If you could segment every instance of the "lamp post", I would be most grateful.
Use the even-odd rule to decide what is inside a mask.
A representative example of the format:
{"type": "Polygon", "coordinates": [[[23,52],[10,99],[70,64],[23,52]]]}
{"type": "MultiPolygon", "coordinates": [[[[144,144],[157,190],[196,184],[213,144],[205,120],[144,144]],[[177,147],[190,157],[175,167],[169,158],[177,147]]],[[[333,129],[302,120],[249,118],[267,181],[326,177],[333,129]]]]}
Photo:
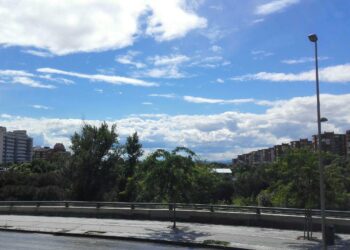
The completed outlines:
{"type": "Polygon", "coordinates": [[[316,34],[312,34],[308,36],[308,37],[311,42],[314,43],[315,47],[315,57],[316,79],[316,84],[317,106],[317,113],[318,135],[318,141],[317,139],[318,145],[318,162],[319,166],[320,184],[320,200],[321,210],[322,232],[322,243],[323,249],[327,249],[326,240],[325,228],[326,224],[325,213],[325,197],[324,176],[324,170],[321,153],[322,152],[321,133],[321,123],[322,121],[320,115],[320,107],[319,86],[318,64],[317,42],[318,38],[316,34]]]}

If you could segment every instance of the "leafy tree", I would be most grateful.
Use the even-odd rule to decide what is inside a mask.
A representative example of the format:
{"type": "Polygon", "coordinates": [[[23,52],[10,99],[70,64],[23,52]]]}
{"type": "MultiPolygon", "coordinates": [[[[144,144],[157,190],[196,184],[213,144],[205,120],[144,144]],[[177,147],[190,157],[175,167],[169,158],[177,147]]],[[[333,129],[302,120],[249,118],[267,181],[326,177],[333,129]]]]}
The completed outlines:
{"type": "Polygon", "coordinates": [[[347,210],[350,205],[350,162],[341,157],[336,157],[330,164],[325,166],[325,182],[326,186],[325,190],[326,194],[326,208],[331,209],[343,209],[347,210]]]}
{"type": "Polygon", "coordinates": [[[140,170],[142,171],[140,179],[138,200],[147,201],[170,202],[189,202],[191,191],[193,187],[193,183],[195,162],[192,160],[195,155],[193,151],[183,147],[179,147],[171,152],[159,149],[146,158],[140,170]]]}
{"type": "Polygon", "coordinates": [[[111,130],[106,123],[102,123],[100,127],[96,127],[91,125],[85,124],[82,128],[81,133],[75,133],[71,139],[72,144],[71,148],[73,152],[71,168],[72,166],[72,190],[74,198],[80,200],[102,200],[105,193],[110,192],[115,186],[117,175],[117,165],[121,160],[118,140],[118,136],[116,132],[116,126],[112,125],[111,130]]]}
{"type": "Polygon", "coordinates": [[[140,157],[143,155],[142,144],[140,144],[139,139],[137,132],[136,132],[131,135],[132,136],[127,137],[125,148],[127,156],[127,162],[128,164],[126,174],[127,177],[131,177],[134,175],[134,171],[137,163],[138,163],[140,157]]]}
{"type": "Polygon", "coordinates": [[[257,201],[256,198],[259,193],[263,190],[269,187],[269,182],[266,173],[266,169],[267,165],[256,166],[242,165],[238,165],[234,170],[235,180],[233,186],[234,192],[233,196],[233,200],[236,205],[257,205],[257,201]]]}
{"type": "Polygon", "coordinates": [[[143,154],[142,145],[139,141],[138,133],[136,132],[131,135],[131,136],[127,137],[126,143],[124,147],[125,152],[127,156],[124,166],[124,171],[123,176],[120,181],[119,188],[121,191],[119,194],[119,199],[122,201],[132,201],[136,199],[136,179],[134,175],[136,167],[139,163],[139,159],[143,154]]]}

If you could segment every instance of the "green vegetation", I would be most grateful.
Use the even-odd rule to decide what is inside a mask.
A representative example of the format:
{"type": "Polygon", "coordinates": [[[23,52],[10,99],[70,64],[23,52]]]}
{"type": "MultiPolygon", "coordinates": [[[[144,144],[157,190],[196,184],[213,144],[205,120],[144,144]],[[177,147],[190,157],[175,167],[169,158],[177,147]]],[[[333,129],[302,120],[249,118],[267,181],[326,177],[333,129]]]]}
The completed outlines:
{"type": "MultiPolygon", "coordinates": [[[[30,163],[8,165],[8,171],[0,172],[0,200],[72,200],[162,202],[206,203],[309,208],[317,208],[319,203],[319,180],[317,154],[306,149],[292,150],[288,152],[274,163],[256,166],[238,165],[233,169],[234,179],[230,176],[214,173],[213,168],[228,167],[224,164],[202,162],[190,149],[179,147],[171,151],[159,149],[143,158],[143,150],[137,133],[130,135],[126,140],[125,146],[119,143],[116,126],[109,127],[105,122],[98,127],[85,124],[79,133],[75,133],[71,139],[71,146],[72,156],[65,154],[52,157],[50,161],[34,161],[30,163]]],[[[326,193],[326,206],[330,209],[347,209],[350,204],[350,162],[343,158],[328,154],[324,154],[326,193]]]]}

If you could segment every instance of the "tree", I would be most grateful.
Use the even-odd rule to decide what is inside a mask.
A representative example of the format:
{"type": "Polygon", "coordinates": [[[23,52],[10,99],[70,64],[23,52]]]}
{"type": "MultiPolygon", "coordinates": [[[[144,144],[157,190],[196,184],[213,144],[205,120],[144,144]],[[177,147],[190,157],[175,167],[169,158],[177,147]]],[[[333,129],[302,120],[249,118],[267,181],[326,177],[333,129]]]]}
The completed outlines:
{"type": "Polygon", "coordinates": [[[297,149],[288,151],[285,156],[280,159],[275,163],[271,164],[267,169],[267,176],[269,176],[270,187],[266,190],[271,194],[272,205],[277,206],[309,208],[317,207],[319,203],[319,177],[317,153],[311,151],[307,149],[297,149]]]}
{"type": "Polygon", "coordinates": [[[140,157],[143,155],[142,144],[139,143],[139,138],[137,132],[136,132],[131,135],[132,136],[127,137],[126,143],[125,145],[125,149],[128,157],[127,160],[128,165],[126,175],[127,177],[131,177],[134,175],[134,171],[137,163],[138,163],[140,157]]]}
{"type": "Polygon", "coordinates": [[[179,147],[171,152],[159,149],[146,158],[140,169],[140,178],[138,199],[145,201],[172,202],[190,201],[190,196],[193,185],[195,162],[192,160],[195,155],[190,149],[179,147]]]}
{"type": "Polygon", "coordinates": [[[115,186],[117,175],[117,167],[119,162],[121,161],[120,152],[118,141],[118,136],[116,132],[116,125],[112,125],[111,130],[105,122],[98,127],[86,124],[82,128],[80,133],[75,133],[71,138],[73,155],[71,164],[72,170],[72,190],[74,198],[80,200],[102,200],[105,193],[110,192],[115,186]]]}

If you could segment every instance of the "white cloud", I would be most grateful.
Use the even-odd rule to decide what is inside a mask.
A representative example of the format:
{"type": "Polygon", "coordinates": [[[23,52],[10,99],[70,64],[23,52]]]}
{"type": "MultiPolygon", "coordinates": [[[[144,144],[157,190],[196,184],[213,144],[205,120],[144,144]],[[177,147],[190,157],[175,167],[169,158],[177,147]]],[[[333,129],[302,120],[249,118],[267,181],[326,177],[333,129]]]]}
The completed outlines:
{"type": "MultiPolygon", "coordinates": [[[[136,115],[121,119],[107,122],[108,124],[117,123],[118,127],[118,133],[122,139],[135,131],[139,133],[141,142],[148,151],[158,148],[172,149],[177,146],[185,146],[192,149],[205,159],[214,160],[228,160],[244,152],[248,152],[255,149],[268,147],[277,144],[300,138],[309,138],[317,132],[316,113],[316,96],[307,96],[305,97],[296,97],[279,103],[259,114],[236,112],[228,112],[210,115],[178,115],[172,116],[164,114],[152,114],[136,115]]],[[[103,121],[95,120],[66,119],[50,118],[37,118],[13,116],[8,114],[1,114],[0,123],[10,130],[17,129],[27,129],[30,135],[34,137],[34,143],[37,144],[37,138],[42,138],[44,144],[53,146],[56,142],[63,142],[68,148],[70,135],[79,130],[84,123],[98,125],[103,121]]],[[[350,94],[339,95],[321,94],[321,101],[322,115],[330,120],[325,124],[327,131],[344,132],[350,128],[350,115],[348,107],[350,100],[350,94]]]]}
{"type": "Polygon", "coordinates": [[[54,82],[60,83],[66,85],[71,85],[75,83],[75,82],[69,79],[63,78],[59,78],[53,77],[49,74],[44,74],[46,75],[38,75],[37,77],[39,78],[48,80],[54,82]]]}
{"type": "Polygon", "coordinates": [[[36,105],[31,105],[32,108],[39,109],[48,110],[53,108],[44,105],[34,104],[36,105]]]}
{"type": "Polygon", "coordinates": [[[201,31],[200,34],[210,40],[211,43],[214,43],[222,39],[228,35],[232,31],[222,29],[218,26],[213,25],[208,28],[204,30],[201,31]]]}
{"type": "Polygon", "coordinates": [[[173,54],[171,55],[161,56],[157,55],[152,57],[150,57],[146,60],[149,61],[152,65],[152,67],[148,69],[136,72],[134,72],[135,77],[136,76],[142,77],[159,78],[176,78],[174,79],[182,78],[186,77],[186,73],[182,72],[180,68],[183,64],[190,60],[190,58],[184,55],[178,54],[173,54]]]}
{"type": "Polygon", "coordinates": [[[31,73],[21,70],[0,70],[0,82],[5,83],[10,83],[19,84],[35,88],[53,89],[56,88],[54,85],[46,84],[44,84],[38,81],[33,79],[33,78],[37,77],[37,76],[31,73]]]}
{"type": "Polygon", "coordinates": [[[255,24],[259,23],[264,22],[264,19],[262,18],[257,18],[259,19],[254,19],[251,23],[251,24],[255,24]]]}
{"type": "MultiPolygon", "coordinates": [[[[289,59],[283,60],[280,62],[287,64],[300,64],[310,62],[314,62],[315,60],[315,58],[311,57],[301,57],[303,58],[295,59],[289,59]]],[[[318,59],[319,61],[324,60],[330,59],[327,57],[318,57],[318,59]]]]}
{"type": "Polygon", "coordinates": [[[49,84],[45,84],[41,83],[42,80],[68,85],[74,84],[74,81],[70,80],[71,79],[53,77],[49,74],[35,74],[31,73],[21,70],[0,70],[0,82],[7,83],[13,83],[20,84],[35,88],[41,88],[52,89],[56,88],[56,86],[49,84]]]}
{"type": "Polygon", "coordinates": [[[100,93],[100,94],[104,93],[104,90],[103,89],[95,88],[94,91],[100,93]]]}
{"type": "Polygon", "coordinates": [[[0,70],[0,77],[10,77],[19,76],[26,77],[30,77],[34,76],[34,75],[25,71],[19,70],[0,70]]]}
{"type": "Polygon", "coordinates": [[[221,5],[213,5],[209,6],[209,8],[217,11],[222,11],[223,10],[223,6],[221,5]]]}
{"type": "Polygon", "coordinates": [[[274,55],[274,53],[263,50],[252,50],[251,53],[253,57],[254,60],[263,59],[267,57],[269,57],[273,55],[274,55]]]}
{"type": "Polygon", "coordinates": [[[234,99],[230,100],[218,99],[208,98],[198,97],[188,96],[184,96],[183,99],[187,102],[200,104],[204,103],[213,104],[234,104],[251,103],[255,101],[255,100],[250,98],[248,99],[234,99]]]}
{"type": "Polygon", "coordinates": [[[153,36],[159,41],[171,40],[172,39],[184,36],[190,30],[200,28],[204,28],[208,25],[206,19],[199,17],[188,8],[186,1],[182,0],[174,0],[170,1],[158,0],[152,0],[148,2],[152,10],[153,15],[149,16],[148,15],[146,34],[153,36]]]}
{"type": "Polygon", "coordinates": [[[190,65],[191,66],[193,66],[205,68],[216,68],[222,66],[226,66],[230,64],[230,62],[224,59],[224,57],[215,55],[217,56],[200,57],[202,56],[200,56],[194,57],[190,65]]]}
{"type": "Polygon", "coordinates": [[[31,50],[30,49],[26,50],[22,50],[23,53],[31,54],[32,55],[45,58],[49,58],[55,56],[51,53],[46,51],[35,50],[31,50]]]}
{"type": "MultiPolygon", "coordinates": [[[[277,82],[304,81],[315,81],[315,73],[314,69],[309,71],[298,73],[283,73],[265,72],[261,72],[254,74],[249,74],[241,76],[230,78],[233,80],[239,81],[254,80],[261,80],[277,82]]],[[[326,67],[319,70],[320,81],[332,83],[345,83],[350,82],[350,64],[342,64],[344,65],[339,65],[326,67]]]]}
{"type": "Polygon", "coordinates": [[[236,104],[251,103],[262,106],[274,106],[279,105],[285,102],[284,100],[278,100],[274,101],[266,100],[257,100],[252,98],[238,99],[232,99],[230,100],[224,99],[206,98],[202,97],[184,96],[183,99],[187,102],[201,104],[236,104]]]}
{"type": "Polygon", "coordinates": [[[150,97],[158,97],[172,99],[172,98],[176,98],[176,95],[172,93],[168,94],[149,94],[150,97]]]}
{"type": "Polygon", "coordinates": [[[217,45],[212,45],[214,46],[211,46],[210,50],[214,52],[218,52],[222,51],[222,48],[221,47],[217,45]]]}
{"type": "Polygon", "coordinates": [[[153,103],[151,102],[142,102],[142,105],[153,105],[153,103]]]}
{"type": "Polygon", "coordinates": [[[216,81],[218,83],[224,83],[224,80],[220,78],[217,78],[216,81]]]}
{"type": "Polygon", "coordinates": [[[136,76],[153,78],[170,78],[177,79],[186,77],[186,74],[180,71],[179,71],[178,67],[174,66],[170,67],[158,68],[155,68],[151,69],[140,72],[135,72],[135,74],[136,76]]]}
{"type": "Polygon", "coordinates": [[[269,15],[278,12],[280,12],[289,7],[300,2],[300,0],[274,0],[267,3],[257,6],[255,10],[255,14],[260,15],[269,15]]]}
{"type": "Polygon", "coordinates": [[[149,59],[149,60],[153,61],[154,65],[157,66],[172,65],[174,65],[172,66],[181,64],[190,60],[190,58],[184,55],[176,55],[164,56],[160,56],[156,55],[156,56],[149,59]]]}
{"type": "Polygon", "coordinates": [[[115,59],[118,63],[131,65],[139,69],[140,68],[144,68],[146,66],[145,64],[140,62],[134,61],[134,57],[141,53],[140,52],[134,51],[128,51],[127,54],[123,55],[117,55],[115,59]]]}
{"type": "Polygon", "coordinates": [[[55,89],[53,88],[57,88],[53,85],[47,84],[43,84],[37,81],[27,77],[23,76],[17,76],[19,77],[15,77],[12,79],[12,83],[19,84],[27,86],[34,88],[55,89]]]}
{"type": "MultiPolygon", "coordinates": [[[[169,40],[185,36],[191,30],[206,27],[206,19],[200,17],[192,10],[185,0],[171,0],[165,1],[161,0],[127,1],[107,1],[93,0],[87,1],[75,0],[67,1],[53,0],[49,1],[29,0],[20,0],[16,1],[2,1],[0,5],[1,12],[0,19],[0,44],[7,46],[21,46],[38,48],[56,55],[63,55],[71,53],[98,51],[121,48],[132,45],[137,37],[144,32],[159,41],[169,40]]],[[[36,51],[36,55],[43,54],[36,51]]]]}
{"type": "Polygon", "coordinates": [[[73,72],[66,71],[50,68],[40,68],[36,70],[42,73],[57,74],[70,76],[80,78],[87,79],[91,81],[97,81],[104,82],[117,85],[132,85],[136,86],[149,87],[158,86],[158,84],[150,82],[143,81],[143,80],[125,77],[112,75],[92,74],[85,74],[73,72]]]}

